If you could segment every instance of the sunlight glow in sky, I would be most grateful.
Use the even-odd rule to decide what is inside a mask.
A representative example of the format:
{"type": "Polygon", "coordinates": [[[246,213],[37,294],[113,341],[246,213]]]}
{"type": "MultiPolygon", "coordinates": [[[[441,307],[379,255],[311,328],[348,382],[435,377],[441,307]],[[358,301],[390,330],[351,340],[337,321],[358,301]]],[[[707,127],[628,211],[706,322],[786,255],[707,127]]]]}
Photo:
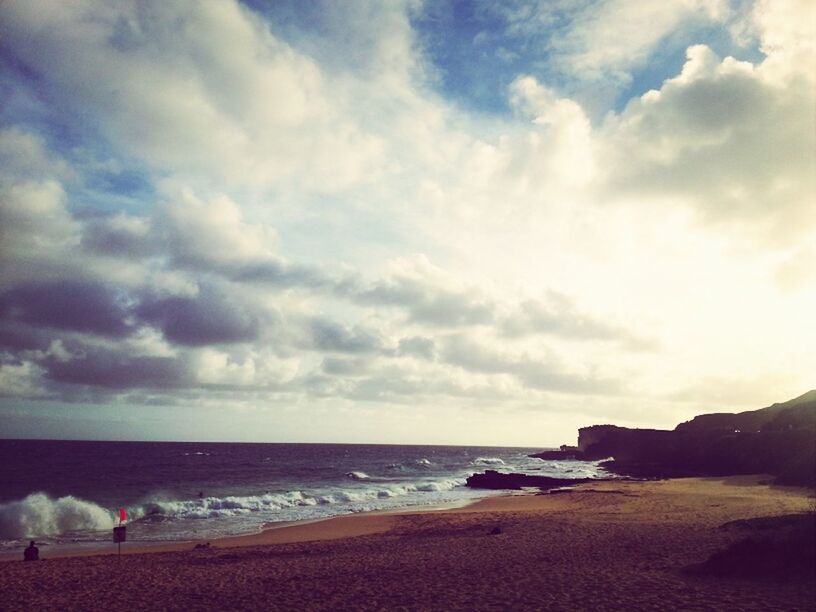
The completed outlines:
{"type": "Polygon", "coordinates": [[[574,440],[576,427],[602,422],[668,428],[701,412],[751,409],[790,399],[814,387],[816,344],[816,4],[806,0],[671,0],[407,1],[37,2],[0,2],[0,430],[3,437],[556,445],[574,440]]]}

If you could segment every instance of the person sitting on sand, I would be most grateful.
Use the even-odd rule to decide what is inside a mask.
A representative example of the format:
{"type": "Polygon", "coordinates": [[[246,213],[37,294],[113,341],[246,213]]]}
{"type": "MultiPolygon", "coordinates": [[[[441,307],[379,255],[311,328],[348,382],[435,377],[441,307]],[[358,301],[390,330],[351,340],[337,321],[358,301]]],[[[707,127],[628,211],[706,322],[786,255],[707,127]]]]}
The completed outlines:
{"type": "Polygon", "coordinates": [[[35,546],[35,540],[31,540],[29,545],[24,551],[24,561],[35,561],[39,559],[39,552],[38,547],[35,546]]]}

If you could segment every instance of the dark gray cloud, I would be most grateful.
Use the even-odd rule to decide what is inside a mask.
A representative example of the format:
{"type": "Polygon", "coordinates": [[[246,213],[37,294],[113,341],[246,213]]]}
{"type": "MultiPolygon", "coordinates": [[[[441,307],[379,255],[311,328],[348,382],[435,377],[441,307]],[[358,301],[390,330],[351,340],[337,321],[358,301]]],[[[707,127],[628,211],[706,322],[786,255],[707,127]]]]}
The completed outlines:
{"type": "Polygon", "coordinates": [[[74,385],[85,385],[105,389],[123,390],[136,387],[168,389],[181,387],[192,383],[192,377],[184,360],[172,357],[142,356],[132,356],[124,352],[96,348],[64,360],[49,358],[39,364],[46,369],[46,378],[59,383],[74,385]]]}
{"type": "Polygon", "coordinates": [[[86,250],[92,253],[110,256],[133,258],[139,258],[157,254],[158,246],[147,231],[149,227],[145,219],[137,218],[127,218],[119,216],[113,217],[91,219],[85,222],[82,229],[81,245],[86,250]]]}
{"type": "Polygon", "coordinates": [[[12,321],[0,321],[0,348],[11,352],[12,355],[22,351],[35,350],[44,350],[49,347],[51,340],[52,334],[42,329],[12,321]]]}
{"type": "Polygon", "coordinates": [[[358,354],[380,352],[383,347],[382,339],[375,333],[359,326],[349,329],[342,325],[325,317],[318,317],[311,320],[308,325],[311,338],[311,348],[322,351],[358,354]]]}
{"type": "Polygon", "coordinates": [[[21,284],[10,288],[0,295],[0,319],[44,327],[88,333],[109,337],[124,337],[132,331],[133,327],[128,321],[129,309],[122,293],[100,283],[76,281],[59,281],[55,282],[21,284]]]}
{"type": "Polygon", "coordinates": [[[257,261],[237,264],[224,264],[213,268],[225,277],[237,282],[257,283],[282,287],[298,287],[310,289],[328,289],[336,283],[331,277],[316,267],[290,264],[282,260],[269,258],[257,261]]]}
{"type": "Polygon", "coordinates": [[[259,314],[242,302],[239,295],[228,296],[211,286],[206,284],[201,286],[198,295],[190,297],[145,298],[136,310],[137,315],[144,321],[161,329],[166,339],[173,343],[188,346],[250,342],[257,340],[261,332],[261,320],[259,314]]]}
{"type": "Polygon", "coordinates": [[[371,280],[350,272],[331,272],[327,266],[290,263],[266,246],[275,232],[245,222],[232,204],[195,202],[160,204],[150,216],[68,212],[57,193],[49,195],[49,216],[56,219],[46,232],[21,198],[11,233],[20,234],[19,227],[30,228],[23,242],[48,244],[49,257],[17,248],[16,254],[36,278],[81,278],[94,280],[19,282],[0,293],[0,345],[2,362],[19,366],[20,390],[30,383],[65,401],[92,401],[96,398],[145,393],[168,402],[177,397],[218,390],[247,397],[274,389],[278,393],[405,402],[418,395],[498,397],[491,380],[455,381],[435,373],[413,371],[390,358],[413,357],[427,362],[422,368],[455,366],[470,372],[511,375],[529,388],[568,391],[599,388],[602,381],[576,376],[526,358],[511,358],[476,347],[457,349],[444,336],[455,329],[466,336],[473,327],[505,334],[508,339],[546,333],[562,337],[615,339],[617,330],[583,315],[565,298],[524,304],[513,317],[504,316],[504,306],[475,288],[446,283],[438,270],[429,277],[399,273],[371,280]],[[296,289],[323,305],[339,300],[397,324],[392,338],[361,323],[350,325],[295,309],[278,314],[263,304],[271,291],[296,289]],[[257,354],[273,345],[277,356],[297,357],[305,351],[316,353],[321,365],[312,372],[299,372],[284,382],[221,375],[219,361],[225,351],[248,351],[262,373],[267,366],[257,354]],[[160,332],[171,348],[162,345],[147,328],[160,332]],[[217,355],[199,349],[215,346],[217,355]],[[399,330],[400,323],[407,324],[412,331],[399,330]],[[56,231],[69,224],[72,232],[56,231]]]}

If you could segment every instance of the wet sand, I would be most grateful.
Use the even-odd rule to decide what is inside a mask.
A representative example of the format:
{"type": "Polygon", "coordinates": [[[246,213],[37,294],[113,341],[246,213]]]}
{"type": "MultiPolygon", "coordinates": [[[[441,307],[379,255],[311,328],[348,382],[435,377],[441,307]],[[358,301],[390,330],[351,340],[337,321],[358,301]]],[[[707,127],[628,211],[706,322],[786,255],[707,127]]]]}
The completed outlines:
{"type": "Polygon", "coordinates": [[[37,563],[0,563],[0,609],[204,609],[227,608],[306,609],[523,609],[590,610],[643,609],[812,610],[815,592],[813,581],[778,582],[687,576],[679,569],[702,561],[740,536],[718,526],[732,520],[802,512],[815,507],[812,491],[763,485],[759,476],[721,479],[680,479],[650,482],[608,482],[583,485],[568,493],[488,498],[466,507],[429,512],[353,515],[214,541],[208,549],[193,550],[193,543],[181,543],[121,556],[101,555],[42,560],[37,563]],[[496,526],[502,532],[489,535],[496,526]]]}

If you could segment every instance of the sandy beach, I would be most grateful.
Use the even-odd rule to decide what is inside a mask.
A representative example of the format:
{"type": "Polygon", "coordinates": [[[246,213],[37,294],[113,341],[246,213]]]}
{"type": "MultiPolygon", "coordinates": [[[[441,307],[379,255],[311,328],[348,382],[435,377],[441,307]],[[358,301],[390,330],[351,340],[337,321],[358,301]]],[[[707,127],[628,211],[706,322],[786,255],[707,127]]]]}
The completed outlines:
{"type": "Polygon", "coordinates": [[[740,538],[739,530],[720,528],[724,522],[813,510],[812,491],[763,485],[761,476],[654,481],[593,483],[565,493],[487,498],[467,507],[428,512],[352,515],[215,541],[206,550],[184,543],[143,551],[128,547],[121,559],[109,554],[44,559],[36,563],[8,562],[0,564],[1,609],[210,609],[221,608],[310,609],[527,609],[582,610],[646,609],[813,610],[814,580],[773,581],[694,577],[681,572],[682,567],[699,562],[740,538]]]}

